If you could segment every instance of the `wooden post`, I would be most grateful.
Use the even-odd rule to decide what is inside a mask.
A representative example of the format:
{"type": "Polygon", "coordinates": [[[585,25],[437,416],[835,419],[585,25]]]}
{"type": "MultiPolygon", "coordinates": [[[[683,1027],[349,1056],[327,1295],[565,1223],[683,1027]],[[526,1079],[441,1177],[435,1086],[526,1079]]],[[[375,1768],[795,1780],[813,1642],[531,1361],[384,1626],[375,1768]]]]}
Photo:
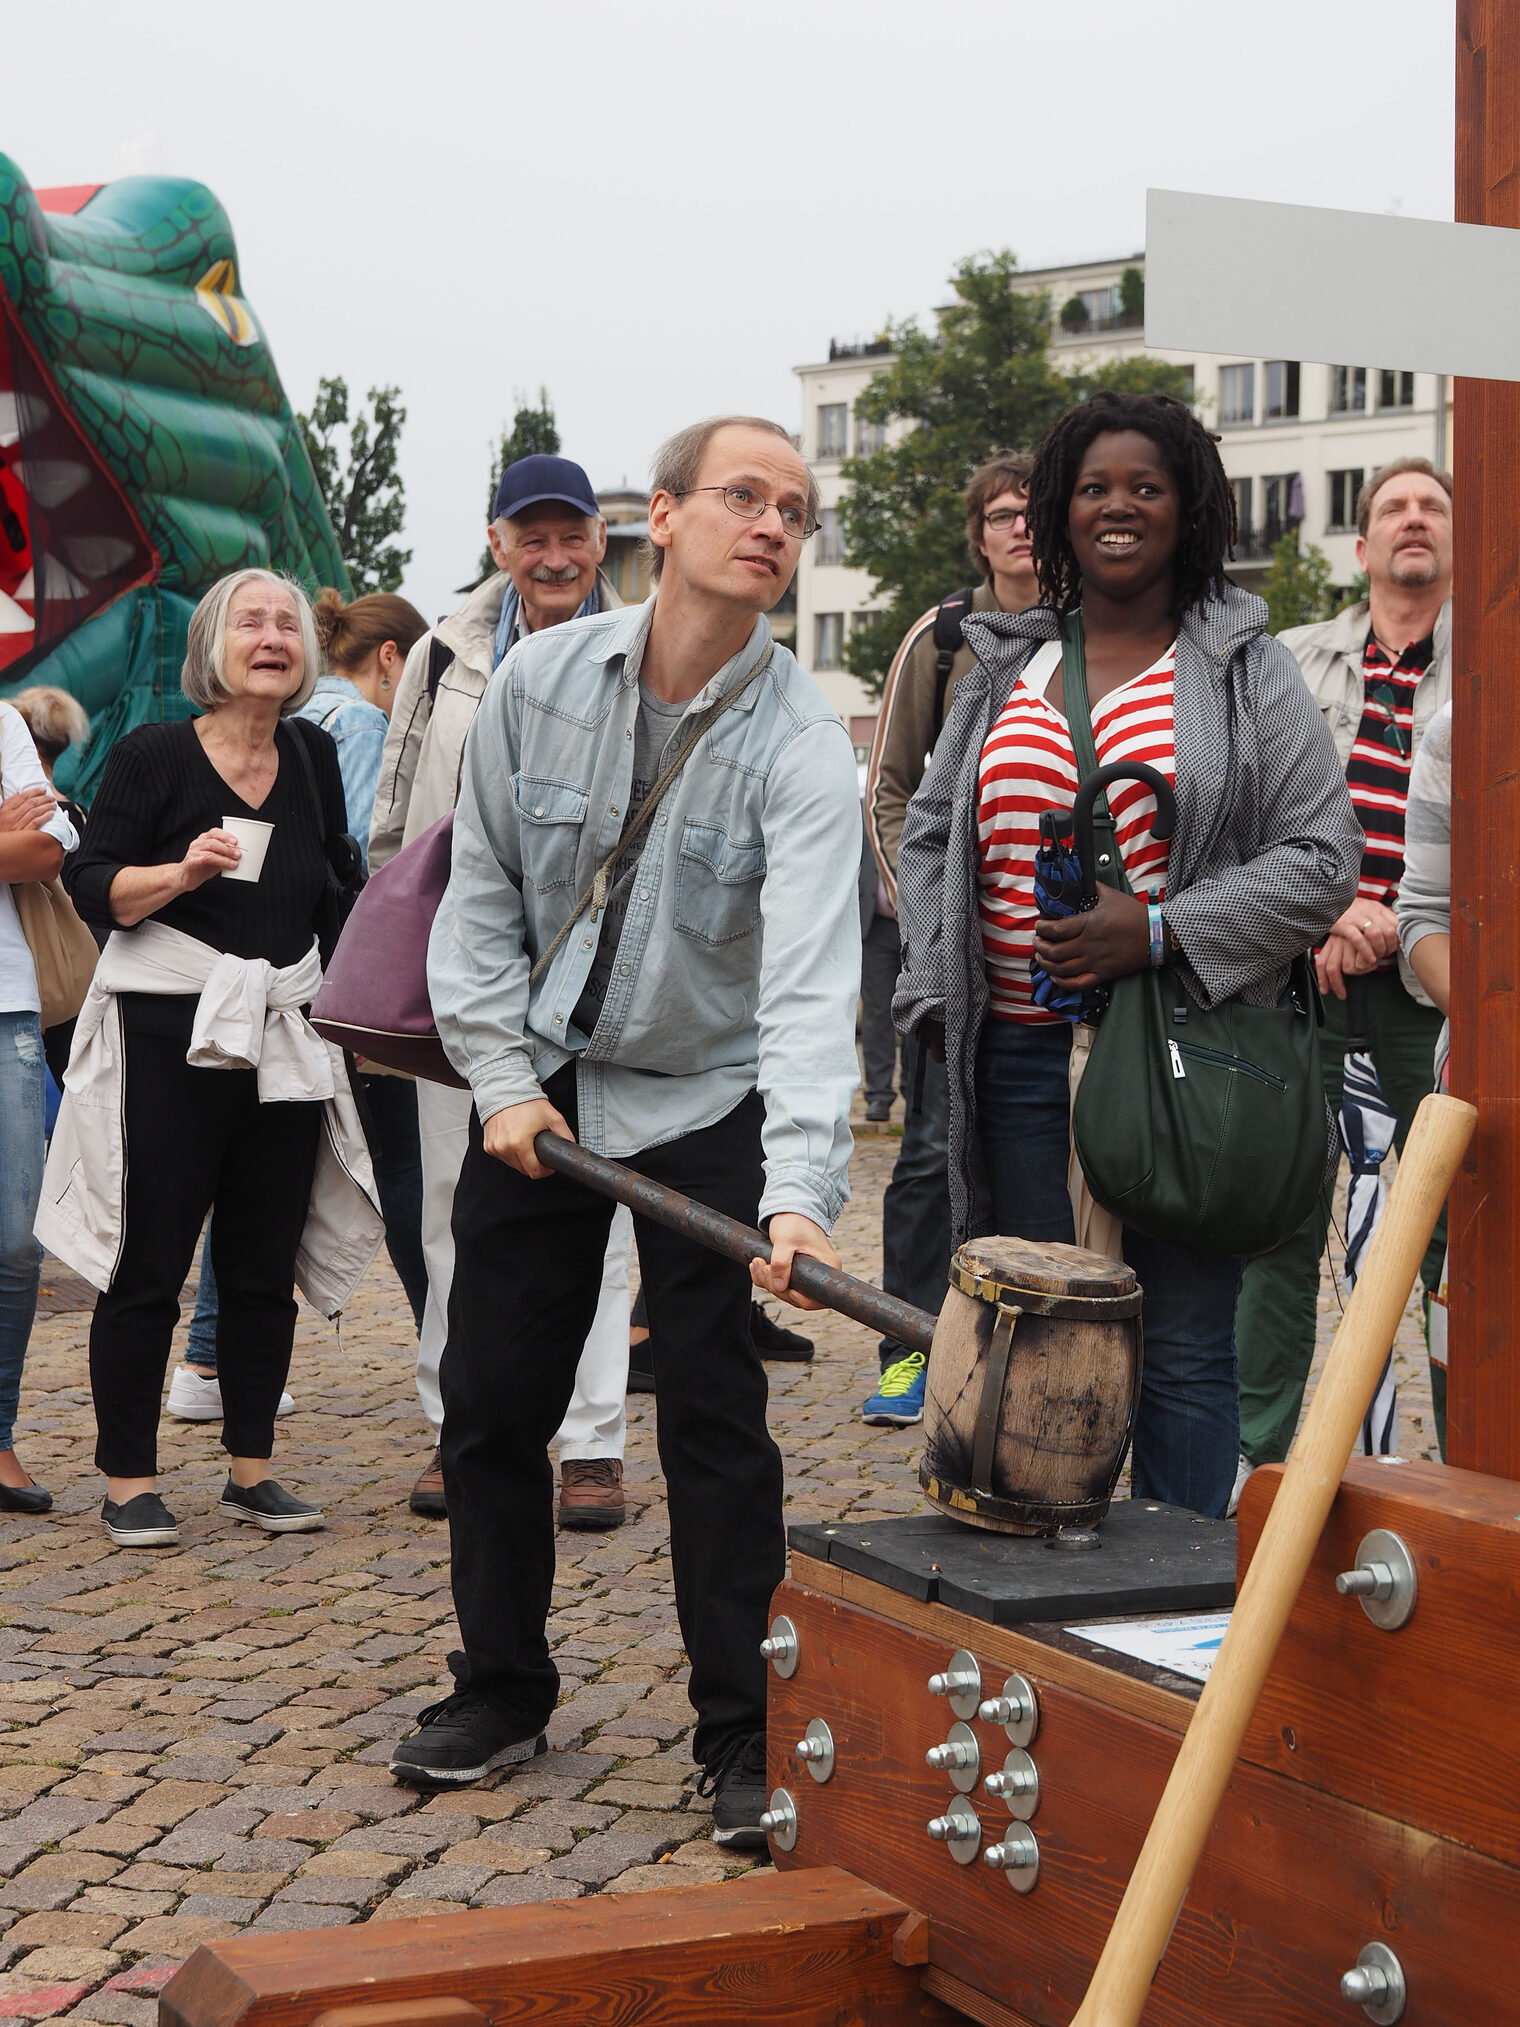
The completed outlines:
{"type": "MultiPolygon", "coordinates": [[[[1452,1091],[1478,1107],[1478,1128],[1450,1201],[1451,1296],[1448,1398],[1448,1461],[1471,1470],[1520,1479],[1520,969],[1520,383],[1458,380],[1455,393],[1454,452],[1455,503],[1452,1091]]],[[[1457,0],[1456,219],[1461,222],[1520,229],[1520,9],[1513,0],[1457,0]]]]}

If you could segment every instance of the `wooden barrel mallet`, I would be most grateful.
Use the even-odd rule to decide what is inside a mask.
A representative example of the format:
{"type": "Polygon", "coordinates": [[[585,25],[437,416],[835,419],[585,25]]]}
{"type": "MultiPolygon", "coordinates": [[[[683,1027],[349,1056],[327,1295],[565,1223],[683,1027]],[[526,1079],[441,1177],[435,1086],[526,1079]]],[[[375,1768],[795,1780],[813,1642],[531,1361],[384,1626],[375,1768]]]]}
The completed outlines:
{"type": "Polygon", "coordinates": [[[1211,1672],[1073,2027],[1136,2027],[1238,1757],[1243,1737],[1322,1532],[1430,1238],[1477,1121],[1472,1105],[1433,1093],[1418,1108],[1385,1210],[1327,1359],[1211,1672]]]}

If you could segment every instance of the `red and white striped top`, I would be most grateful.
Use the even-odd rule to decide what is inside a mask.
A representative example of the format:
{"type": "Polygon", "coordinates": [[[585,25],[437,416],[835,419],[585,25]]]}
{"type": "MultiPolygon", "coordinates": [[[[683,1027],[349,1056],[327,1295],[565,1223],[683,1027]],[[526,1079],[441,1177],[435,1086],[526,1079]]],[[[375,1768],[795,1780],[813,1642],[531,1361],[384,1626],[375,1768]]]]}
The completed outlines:
{"type": "MultiPolygon", "coordinates": [[[[1045,701],[1044,687],[1059,660],[1040,654],[1020,680],[984,744],[979,765],[979,888],[982,941],[994,1017],[1044,1025],[1061,1019],[1033,1003],[1030,967],[1037,914],[1033,882],[1041,812],[1050,808],[1071,809],[1079,781],[1067,720],[1045,701]]],[[[1173,716],[1175,642],[1147,669],[1105,696],[1093,709],[1094,742],[1100,765],[1126,761],[1147,762],[1170,781],[1175,779],[1173,716]]],[[[1164,894],[1168,847],[1150,836],[1156,798],[1141,782],[1117,782],[1108,793],[1121,858],[1134,892],[1164,894]]]]}

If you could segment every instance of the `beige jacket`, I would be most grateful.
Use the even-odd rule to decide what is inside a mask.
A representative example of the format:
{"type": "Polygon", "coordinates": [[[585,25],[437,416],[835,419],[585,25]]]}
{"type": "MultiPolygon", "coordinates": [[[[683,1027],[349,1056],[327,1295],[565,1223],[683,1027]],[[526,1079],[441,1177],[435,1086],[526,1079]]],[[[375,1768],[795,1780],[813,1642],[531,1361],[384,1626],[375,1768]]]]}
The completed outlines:
{"type": "MultiPolygon", "coordinates": [[[[471,592],[460,606],[414,645],[404,668],[383,752],[368,847],[369,869],[372,875],[425,830],[456,807],[461,782],[465,740],[493,671],[496,632],[510,579],[500,571],[471,592]],[[435,699],[428,695],[428,671],[435,637],[451,650],[454,658],[442,672],[435,699]]],[[[602,611],[620,607],[622,602],[607,576],[598,570],[602,611]]]]}
{"type": "Polygon", "coordinates": [[[318,1037],[301,1010],[316,993],[322,975],[315,944],[302,963],[282,968],[225,953],[152,919],[108,938],[76,1026],[64,1095],[46,1164],[34,1232],[47,1248],[102,1292],[111,1287],[125,1234],[126,1143],[123,1112],[124,1052],[119,995],[128,992],[194,995],[198,1004],[187,1061],[197,1068],[254,1068],[260,1102],[321,1102],[325,1117],[294,1278],[313,1306],[329,1318],[339,1313],[379,1249],[384,1233],[371,1159],[340,1050],[318,1037]]]}
{"type": "MultiPolygon", "coordinates": [[[[938,654],[932,638],[937,606],[925,613],[909,630],[893,659],[885,684],[868,767],[865,795],[869,841],[894,908],[897,902],[896,881],[898,849],[908,805],[926,770],[927,760],[948,717],[956,685],[975,663],[970,648],[962,647],[954,656],[937,721],[934,709],[938,654]]],[[[997,610],[993,588],[984,582],[975,589],[973,611],[997,610]]]]}
{"type": "MultiPolygon", "coordinates": [[[[1277,636],[1295,657],[1313,696],[1325,714],[1343,769],[1349,761],[1364,707],[1363,655],[1370,623],[1369,605],[1364,602],[1351,606],[1328,621],[1288,629],[1277,636]]],[[[1444,603],[1435,626],[1432,661],[1417,684],[1414,697],[1412,751],[1417,754],[1433,717],[1451,697],[1451,601],[1444,603]]]]}

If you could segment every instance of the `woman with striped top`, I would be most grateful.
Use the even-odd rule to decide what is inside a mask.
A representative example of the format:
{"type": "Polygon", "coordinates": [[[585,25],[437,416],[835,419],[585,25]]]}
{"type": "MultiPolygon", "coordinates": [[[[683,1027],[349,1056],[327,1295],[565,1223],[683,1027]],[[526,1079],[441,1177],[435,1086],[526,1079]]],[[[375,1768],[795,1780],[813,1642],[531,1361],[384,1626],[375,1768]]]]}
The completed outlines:
{"type": "MultiPolygon", "coordinates": [[[[1235,530],[1232,497],[1212,438],[1184,405],[1161,397],[1102,394],[1065,415],[1039,449],[1029,491],[1033,551],[1044,603],[1022,614],[978,613],[963,624],[979,665],[959,686],[954,711],[907,816],[898,866],[905,953],[894,1010],[900,1027],[946,1047],[951,1089],[951,1181],[954,1242],[985,1232],[1069,1242],[1075,1234],[1068,1186],[1071,1023],[1034,1000],[1031,960],[1065,992],[1080,992],[1164,960],[1200,1006],[1235,996],[1266,1005],[1280,997],[1291,960],[1320,940],[1352,895],[1362,840],[1328,730],[1290,655],[1267,635],[1265,604],[1228,583],[1223,571],[1235,530]],[[1060,921],[1039,919],[1032,890],[1040,811],[1071,805],[1078,785],[1061,670],[1060,617],[1081,609],[1094,740],[1100,764],[1145,761],[1174,783],[1179,814],[1169,848],[1151,837],[1155,798],[1140,782],[1118,783],[1109,798],[1132,895],[1100,885],[1095,909],[1060,921]],[[1160,905],[1159,937],[1153,937],[1149,899],[1160,905]]],[[[1232,1324],[1240,1262],[1123,1231],[1122,1247],[1145,1289],[1145,1365],[1134,1437],[1133,1492],[1205,1513],[1224,1513],[1239,1450],[1232,1324]]]]}

